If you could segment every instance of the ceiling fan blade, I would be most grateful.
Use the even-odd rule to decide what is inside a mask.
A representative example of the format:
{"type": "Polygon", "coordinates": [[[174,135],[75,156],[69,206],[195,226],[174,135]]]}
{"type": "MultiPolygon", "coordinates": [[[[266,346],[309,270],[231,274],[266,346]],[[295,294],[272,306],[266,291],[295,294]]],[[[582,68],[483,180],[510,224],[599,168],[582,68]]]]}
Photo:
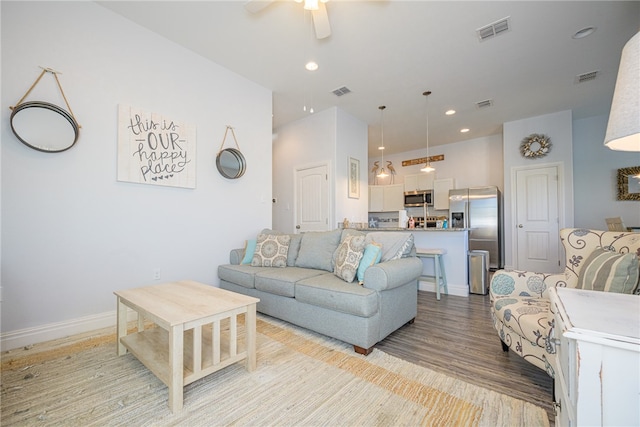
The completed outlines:
{"type": "Polygon", "coordinates": [[[322,39],[331,36],[331,29],[328,17],[326,6],[324,2],[320,1],[318,4],[318,10],[313,10],[312,13],[316,36],[318,39],[322,39]]]}
{"type": "Polygon", "coordinates": [[[256,13],[260,11],[270,5],[274,0],[250,0],[245,3],[245,8],[248,12],[252,13],[256,13]]]}

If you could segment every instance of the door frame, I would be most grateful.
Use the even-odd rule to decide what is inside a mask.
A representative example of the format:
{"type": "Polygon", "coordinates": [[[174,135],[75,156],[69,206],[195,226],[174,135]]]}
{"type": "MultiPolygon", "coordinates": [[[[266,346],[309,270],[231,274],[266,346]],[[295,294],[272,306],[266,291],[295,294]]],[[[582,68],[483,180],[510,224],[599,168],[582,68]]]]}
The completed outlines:
{"type": "MultiPolygon", "coordinates": [[[[517,181],[516,179],[518,171],[541,169],[545,168],[556,167],[558,172],[558,190],[557,194],[558,216],[558,231],[566,227],[565,187],[565,167],[564,162],[552,162],[533,165],[524,165],[511,167],[510,172],[511,198],[510,202],[511,218],[511,224],[508,225],[511,227],[511,258],[513,266],[511,268],[516,268],[518,259],[518,233],[515,229],[517,221],[517,181]]],[[[564,271],[565,265],[565,259],[563,247],[558,234],[557,238],[558,250],[560,261],[559,271],[564,271]]]]}
{"type": "Polygon", "coordinates": [[[327,201],[326,212],[328,220],[327,226],[327,230],[332,230],[331,224],[335,222],[333,211],[333,203],[335,195],[334,193],[333,176],[333,171],[331,161],[325,161],[321,162],[317,162],[304,164],[293,167],[293,175],[292,179],[293,183],[293,211],[292,220],[293,218],[292,228],[295,234],[299,234],[299,230],[295,227],[298,223],[297,214],[298,216],[298,185],[297,178],[298,172],[303,170],[325,166],[327,171],[327,201]]]}

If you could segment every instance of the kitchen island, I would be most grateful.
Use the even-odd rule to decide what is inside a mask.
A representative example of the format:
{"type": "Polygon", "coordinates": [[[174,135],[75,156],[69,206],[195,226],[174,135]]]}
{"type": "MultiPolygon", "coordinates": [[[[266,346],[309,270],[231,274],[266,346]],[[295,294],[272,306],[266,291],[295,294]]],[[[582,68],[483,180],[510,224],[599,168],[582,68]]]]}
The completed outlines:
{"type": "MultiPolygon", "coordinates": [[[[382,228],[371,228],[363,229],[363,231],[398,231],[409,232],[413,234],[416,248],[429,249],[438,248],[446,250],[446,254],[443,255],[444,267],[448,285],[448,294],[467,297],[469,296],[468,276],[468,264],[467,260],[468,248],[468,229],[455,229],[417,228],[413,229],[399,228],[382,228]]],[[[424,275],[430,276],[434,276],[434,264],[432,260],[428,259],[423,259],[424,275]]],[[[436,293],[435,282],[419,281],[419,289],[436,293]]]]}

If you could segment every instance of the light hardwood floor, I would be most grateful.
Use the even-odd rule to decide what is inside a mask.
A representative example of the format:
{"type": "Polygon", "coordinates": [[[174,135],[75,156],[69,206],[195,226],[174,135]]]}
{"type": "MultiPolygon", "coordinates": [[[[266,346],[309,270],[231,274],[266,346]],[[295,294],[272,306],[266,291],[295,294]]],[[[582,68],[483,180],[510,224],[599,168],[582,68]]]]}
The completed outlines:
{"type": "Polygon", "coordinates": [[[439,302],[433,292],[418,291],[418,314],[414,323],[404,326],[376,345],[378,349],[407,361],[441,372],[460,379],[540,406],[547,410],[551,426],[555,425],[552,405],[552,379],[544,372],[510,351],[506,353],[502,351],[500,341],[491,321],[489,296],[471,295],[467,298],[443,294],[439,302]]]}

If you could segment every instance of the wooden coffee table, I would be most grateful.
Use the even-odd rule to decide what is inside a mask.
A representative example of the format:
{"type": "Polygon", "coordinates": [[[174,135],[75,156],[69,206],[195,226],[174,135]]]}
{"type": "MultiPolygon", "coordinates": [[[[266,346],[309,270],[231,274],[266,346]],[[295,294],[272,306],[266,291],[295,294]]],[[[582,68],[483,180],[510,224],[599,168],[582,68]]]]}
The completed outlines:
{"type": "Polygon", "coordinates": [[[246,360],[246,369],[251,372],[256,366],[256,306],[258,299],[192,281],[181,281],[113,292],[117,297],[117,333],[118,355],[124,355],[128,350],[137,358],[167,386],[169,391],[168,404],[172,412],[181,411],[183,404],[183,387],[203,377],[241,360],[246,360]],[[127,307],[138,313],[137,332],[127,335],[127,307]],[[241,313],[245,315],[245,333],[240,338],[238,332],[238,317],[241,313]],[[156,326],[145,330],[144,325],[145,320],[154,322],[156,326]]]}

